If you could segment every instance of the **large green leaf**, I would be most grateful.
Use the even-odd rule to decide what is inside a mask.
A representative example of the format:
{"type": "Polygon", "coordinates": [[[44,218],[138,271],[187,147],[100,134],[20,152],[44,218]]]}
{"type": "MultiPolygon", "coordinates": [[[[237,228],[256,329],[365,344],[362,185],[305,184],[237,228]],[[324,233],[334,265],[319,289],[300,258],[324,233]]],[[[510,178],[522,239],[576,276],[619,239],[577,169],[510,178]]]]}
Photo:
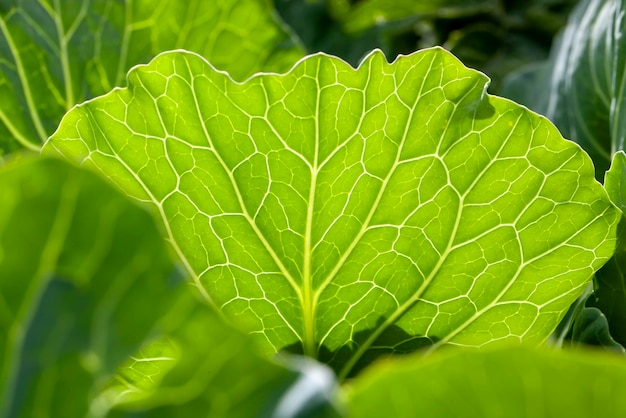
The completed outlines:
{"type": "Polygon", "coordinates": [[[0,417],[82,417],[86,413],[90,393],[151,335],[156,321],[167,309],[173,290],[181,281],[151,216],[128,200],[92,173],[76,169],[54,160],[27,160],[7,165],[0,172],[0,325],[0,417]]]}
{"type": "Polygon", "coordinates": [[[609,167],[613,152],[624,149],[626,137],[626,119],[624,66],[626,65],[625,42],[623,37],[625,4],[623,0],[582,0],[570,17],[568,24],[552,51],[549,65],[531,70],[522,77],[518,76],[511,78],[509,87],[505,93],[514,99],[522,102],[552,120],[566,137],[578,142],[591,155],[596,168],[596,177],[600,180],[609,167]]]}
{"type": "Polygon", "coordinates": [[[454,350],[425,358],[414,357],[379,365],[355,381],[349,395],[350,417],[375,418],[383,416],[445,418],[479,417],[484,418],[530,418],[553,417],[585,418],[592,417],[618,418],[626,415],[626,398],[622,395],[626,389],[626,363],[622,357],[595,351],[537,351],[519,347],[480,351],[454,350]]]}
{"type": "Polygon", "coordinates": [[[219,68],[230,72],[235,79],[243,79],[260,70],[287,70],[301,55],[275,17],[270,0],[244,0],[194,1],[144,0],[125,1],[105,0],[5,0],[0,3],[0,138],[0,152],[13,150],[20,147],[38,148],[56,128],[63,114],[75,104],[104,93],[123,83],[125,74],[131,66],[147,62],[159,52],[177,48],[192,50],[210,59],[219,68]]]}
{"type": "Polygon", "coordinates": [[[387,63],[381,52],[372,53],[356,71],[339,59],[319,54],[305,59],[286,75],[262,74],[239,84],[195,54],[178,52],[164,54],[129,73],[129,86],[71,110],[44,148],[44,153],[59,153],[98,170],[138,200],[151,203],[163,222],[168,237],[206,299],[257,337],[270,353],[286,348],[328,361],[344,377],[381,354],[451,344],[479,346],[500,339],[543,341],[613,250],[617,212],[595,179],[589,157],[575,144],[564,140],[548,121],[511,102],[485,94],[486,76],[466,68],[447,52],[436,47],[387,63]]]}

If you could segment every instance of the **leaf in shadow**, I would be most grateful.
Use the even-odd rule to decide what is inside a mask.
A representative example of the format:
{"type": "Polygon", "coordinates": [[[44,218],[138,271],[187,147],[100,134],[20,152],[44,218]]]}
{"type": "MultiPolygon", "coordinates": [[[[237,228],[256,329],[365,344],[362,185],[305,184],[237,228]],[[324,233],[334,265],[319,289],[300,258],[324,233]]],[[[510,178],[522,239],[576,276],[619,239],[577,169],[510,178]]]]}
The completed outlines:
{"type": "Polygon", "coordinates": [[[120,363],[153,335],[155,323],[168,309],[171,293],[182,285],[182,276],[175,267],[151,216],[90,172],[77,169],[59,161],[27,159],[4,166],[0,171],[0,276],[0,360],[0,406],[0,417],[33,417],[44,407],[51,416],[84,416],[93,391],[116,370],[120,363]]]}

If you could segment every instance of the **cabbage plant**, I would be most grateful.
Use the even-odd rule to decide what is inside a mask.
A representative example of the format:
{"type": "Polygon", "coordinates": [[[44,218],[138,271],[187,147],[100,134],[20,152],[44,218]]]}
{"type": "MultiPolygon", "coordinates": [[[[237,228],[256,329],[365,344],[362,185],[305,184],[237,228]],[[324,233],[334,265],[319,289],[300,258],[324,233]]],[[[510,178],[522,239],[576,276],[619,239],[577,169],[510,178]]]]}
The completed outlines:
{"type": "MultiPolygon", "coordinates": [[[[444,48],[428,48],[389,61],[376,49],[354,67],[339,58],[322,53],[306,55],[266,0],[214,2],[81,2],[9,1],[2,5],[0,86],[7,98],[0,106],[1,144],[7,156],[0,172],[1,417],[206,417],[553,416],[624,416],[625,360],[609,350],[559,349],[566,341],[582,342],[589,333],[614,351],[624,350],[611,336],[620,316],[607,309],[604,286],[589,297],[594,277],[620,267],[626,153],[616,151],[604,185],[596,180],[597,166],[581,145],[566,139],[548,119],[513,101],[488,94],[489,77],[465,66],[444,48]],[[597,294],[598,306],[585,305],[597,294]]],[[[626,302],[615,292],[608,306],[619,312],[626,302]]]]}

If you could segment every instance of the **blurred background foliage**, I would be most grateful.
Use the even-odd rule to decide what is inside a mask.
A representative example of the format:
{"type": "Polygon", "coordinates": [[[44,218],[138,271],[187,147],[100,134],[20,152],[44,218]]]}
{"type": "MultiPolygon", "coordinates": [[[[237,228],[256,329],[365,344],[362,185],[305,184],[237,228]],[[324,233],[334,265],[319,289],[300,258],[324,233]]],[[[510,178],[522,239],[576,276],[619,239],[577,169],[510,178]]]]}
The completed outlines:
{"type": "Polygon", "coordinates": [[[392,60],[399,54],[407,54],[419,49],[440,45],[451,51],[466,65],[484,71],[492,80],[489,92],[499,94],[504,79],[508,74],[525,66],[545,60],[548,56],[554,37],[566,25],[568,16],[578,0],[399,0],[395,1],[377,0],[275,0],[275,7],[283,20],[301,40],[306,51],[311,53],[320,51],[339,56],[355,66],[372,48],[379,48],[384,51],[388,59],[392,60]]]}

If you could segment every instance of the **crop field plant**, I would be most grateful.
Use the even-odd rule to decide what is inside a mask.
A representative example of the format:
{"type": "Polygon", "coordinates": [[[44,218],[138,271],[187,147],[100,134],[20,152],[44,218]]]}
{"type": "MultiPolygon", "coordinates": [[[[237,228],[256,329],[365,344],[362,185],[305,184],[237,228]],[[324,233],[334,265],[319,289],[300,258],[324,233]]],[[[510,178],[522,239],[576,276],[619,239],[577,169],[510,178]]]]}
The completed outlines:
{"type": "Polygon", "coordinates": [[[474,0],[466,1],[360,0],[229,0],[176,2],[164,0],[4,0],[0,4],[0,418],[208,417],[277,418],[320,417],[626,417],[626,252],[623,220],[626,209],[626,73],[625,0],[474,0]]]}

